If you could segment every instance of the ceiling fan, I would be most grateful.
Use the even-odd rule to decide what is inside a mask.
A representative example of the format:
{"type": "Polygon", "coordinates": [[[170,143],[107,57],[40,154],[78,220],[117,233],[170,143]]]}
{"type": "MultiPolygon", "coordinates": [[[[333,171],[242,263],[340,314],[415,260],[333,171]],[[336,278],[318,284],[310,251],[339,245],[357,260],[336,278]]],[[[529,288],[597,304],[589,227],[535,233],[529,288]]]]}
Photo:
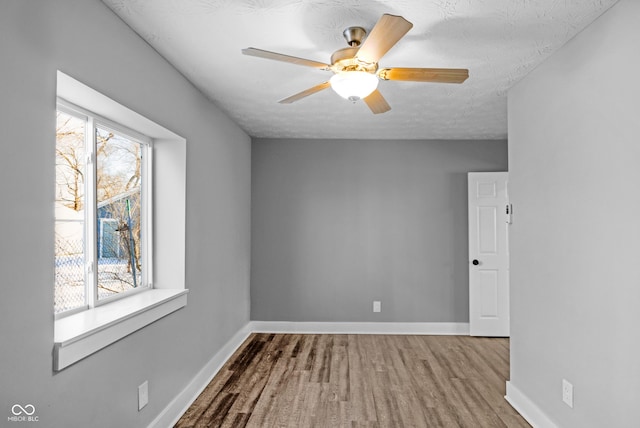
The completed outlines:
{"type": "Polygon", "coordinates": [[[384,13],[366,38],[366,30],[361,27],[349,27],[342,33],[350,47],[337,50],[331,55],[331,65],[320,62],[249,47],[242,50],[242,54],[281,61],[333,72],[334,74],[329,80],[279,101],[279,103],[289,104],[330,87],[342,97],[354,102],[362,99],[374,114],[383,113],[392,109],[377,88],[379,79],[386,80],[443,83],[463,83],[468,77],[468,69],[430,68],[379,68],[378,62],[414,25],[402,17],[384,13]]]}

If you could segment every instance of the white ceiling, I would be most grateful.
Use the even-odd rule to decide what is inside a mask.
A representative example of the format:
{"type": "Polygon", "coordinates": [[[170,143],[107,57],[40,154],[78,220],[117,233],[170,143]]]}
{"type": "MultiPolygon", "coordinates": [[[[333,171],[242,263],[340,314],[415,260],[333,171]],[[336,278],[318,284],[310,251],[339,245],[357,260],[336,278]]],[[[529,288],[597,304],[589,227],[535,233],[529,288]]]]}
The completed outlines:
{"type": "Polygon", "coordinates": [[[507,137],[507,90],[553,52],[618,0],[238,0],[102,0],[197,87],[239,124],[250,136],[286,138],[502,139],[507,137]],[[350,103],[328,89],[289,105],[277,101],[327,80],[332,72],[242,55],[241,48],[254,47],[327,63],[333,51],[347,46],[341,32],[348,26],[361,26],[369,31],[383,13],[401,15],[414,24],[413,29],[380,60],[380,67],[424,67],[469,68],[470,78],[462,84],[445,84],[381,81],[378,87],[393,110],[374,116],[363,102],[350,103]]]}

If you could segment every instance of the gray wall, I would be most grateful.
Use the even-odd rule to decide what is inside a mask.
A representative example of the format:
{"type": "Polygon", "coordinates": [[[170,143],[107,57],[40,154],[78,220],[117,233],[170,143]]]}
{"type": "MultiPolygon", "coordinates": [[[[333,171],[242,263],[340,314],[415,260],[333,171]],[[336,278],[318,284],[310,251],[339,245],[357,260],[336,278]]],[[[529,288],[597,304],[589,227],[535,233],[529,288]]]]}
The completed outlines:
{"type": "Polygon", "coordinates": [[[286,140],[256,139],[252,145],[252,217],[251,316],[253,320],[302,321],[468,322],[467,191],[467,171],[494,171],[507,169],[507,145],[505,141],[434,141],[286,140]],[[382,300],[382,313],[372,313],[372,300],[382,300]]]}
{"type": "Polygon", "coordinates": [[[637,427],[640,398],[640,284],[640,123],[639,119],[640,82],[638,78],[640,35],[640,1],[622,0],[511,90],[509,94],[509,154],[511,194],[514,216],[511,232],[511,382],[557,424],[564,427],[637,427]],[[574,384],[574,409],[562,404],[561,385],[563,377],[574,384]]]}
{"type": "Polygon", "coordinates": [[[13,404],[34,404],[40,419],[37,427],[143,427],[152,421],[226,342],[249,320],[250,193],[250,138],[234,124],[98,0],[21,1],[3,0],[0,4],[0,224],[2,228],[0,244],[0,425],[5,426],[13,404]],[[186,284],[190,290],[188,306],[137,332],[56,374],[52,373],[53,319],[53,219],[56,73],[57,68],[187,139],[187,205],[186,284]],[[137,412],[137,385],[149,379],[150,405],[137,412]]]}

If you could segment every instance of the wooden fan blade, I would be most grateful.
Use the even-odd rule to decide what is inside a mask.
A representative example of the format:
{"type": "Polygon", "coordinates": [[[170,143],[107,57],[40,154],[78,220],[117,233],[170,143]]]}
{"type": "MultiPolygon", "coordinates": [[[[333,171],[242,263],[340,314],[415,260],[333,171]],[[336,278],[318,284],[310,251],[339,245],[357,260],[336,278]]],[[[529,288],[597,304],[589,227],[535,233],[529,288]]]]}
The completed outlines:
{"type": "Polygon", "coordinates": [[[402,17],[388,14],[384,14],[376,24],[362,44],[356,55],[358,60],[368,63],[376,63],[385,54],[412,28],[413,24],[402,17]]]}
{"type": "Polygon", "coordinates": [[[288,104],[292,103],[313,94],[330,87],[330,83],[327,81],[298,93],[282,100],[278,101],[279,103],[288,104]]]}
{"type": "Polygon", "coordinates": [[[242,49],[242,53],[246,55],[291,63],[299,65],[311,67],[324,70],[329,70],[330,66],[327,64],[315,61],[268,51],[250,47],[248,48],[242,49]]]}
{"type": "Polygon", "coordinates": [[[376,89],[369,95],[363,99],[363,100],[374,114],[378,114],[383,113],[390,110],[391,108],[384,98],[380,92],[376,89]]]}
{"type": "Polygon", "coordinates": [[[378,71],[377,75],[382,79],[387,80],[425,82],[448,83],[462,83],[468,78],[469,74],[467,69],[424,68],[386,68],[378,71]]]}

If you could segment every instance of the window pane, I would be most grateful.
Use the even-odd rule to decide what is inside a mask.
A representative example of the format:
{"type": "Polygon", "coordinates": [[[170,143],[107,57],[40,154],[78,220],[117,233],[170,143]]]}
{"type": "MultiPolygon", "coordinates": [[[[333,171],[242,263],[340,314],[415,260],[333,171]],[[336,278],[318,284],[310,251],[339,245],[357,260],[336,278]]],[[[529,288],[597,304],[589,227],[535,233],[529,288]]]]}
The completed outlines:
{"type": "Polygon", "coordinates": [[[142,177],[141,173],[142,153],[142,145],[123,135],[97,127],[96,137],[97,243],[98,275],[98,300],[141,286],[142,276],[141,232],[141,197],[142,177]]]}
{"type": "Polygon", "coordinates": [[[85,136],[85,121],[61,112],[57,112],[56,137],[56,190],[55,213],[55,277],[54,310],[56,314],[85,305],[85,295],[84,218],[85,136]]]}

